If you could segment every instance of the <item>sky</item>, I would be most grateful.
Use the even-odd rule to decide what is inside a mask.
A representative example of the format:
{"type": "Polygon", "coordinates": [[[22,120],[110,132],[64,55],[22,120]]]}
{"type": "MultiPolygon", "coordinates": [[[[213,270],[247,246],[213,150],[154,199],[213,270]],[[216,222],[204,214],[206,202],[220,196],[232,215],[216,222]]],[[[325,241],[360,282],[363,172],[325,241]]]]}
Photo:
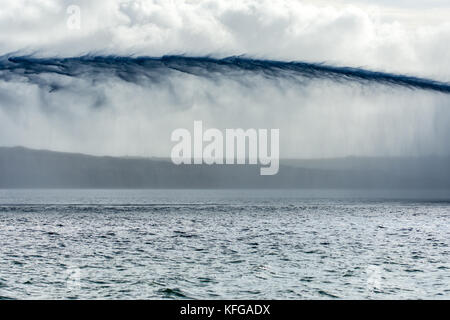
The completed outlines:
{"type": "MultiPolygon", "coordinates": [[[[178,127],[192,128],[193,120],[202,120],[205,126],[220,128],[280,128],[280,156],[292,158],[359,156],[389,156],[450,154],[447,138],[450,134],[450,95],[408,88],[321,79],[300,82],[287,79],[268,79],[260,74],[242,74],[239,81],[224,75],[213,75],[209,78],[180,73],[170,73],[162,82],[128,82],[115,76],[94,77],[89,73],[74,77],[43,72],[36,76],[43,81],[61,84],[62,90],[51,90],[24,77],[10,77],[7,70],[0,70],[0,146],[20,145],[36,148],[103,155],[168,156],[171,148],[170,133],[178,127]]],[[[450,83],[450,2],[441,0],[385,1],[357,0],[319,1],[187,1],[59,1],[53,0],[31,1],[0,1],[0,57],[31,55],[41,58],[74,57],[82,55],[146,56],[157,57],[165,55],[206,56],[221,58],[237,55],[260,59],[322,63],[334,66],[358,67],[378,71],[423,77],[450,83]]]]}

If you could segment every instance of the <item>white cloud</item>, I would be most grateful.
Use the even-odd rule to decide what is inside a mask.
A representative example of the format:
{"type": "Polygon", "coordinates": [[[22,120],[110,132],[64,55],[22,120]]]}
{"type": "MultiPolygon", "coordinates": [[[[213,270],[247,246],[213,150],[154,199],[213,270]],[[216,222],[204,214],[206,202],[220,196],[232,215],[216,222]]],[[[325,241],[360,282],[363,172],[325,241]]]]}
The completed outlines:
{"type": "Polygon", "coordinates": [[[448,17],[450,6],[441,1],[427,1],[427,7],[418,0],[406,7],[404,1],[393,2],[395,10],[387,2],[371,1],[332,1],[306,2],[285,0],[273,1],[264,0],[190,1],[138,1],[73,1],[29,1],[25,0],[13,1],[1,0],[0,4],[3,9],[0,14],[0,53],[22,50],[31,51],[39,50],[42,55],[59,55],[70,56],[91,52],[118,54],[157,55],[182,53],[199,55],[212,54],[220,56],[240,54],[279,59],[318,61],[325,61],[343,65],[362,66],[378,69],[438,77],[445,80],[450,80],[450,55],[441,53],[450,50],[450,23],[438,17],[448,17]],[[66,25],[68,17],[66,10],[71,3],[81,7],[81,30],[69,30],[66,25]],[[426,19],[431,9],[440,10],[433,21],[426,19]]]}
{"type": "Polygon", "coordinates": [[[367,87],[356,84],[337,84],[328,80],[318,80],[299,85],[288,80],[270,80],[258,75],[243,75],[239,81],[225,78],[217,81],[186,74],[179,74],[163,81],[146,85],[124,82],[114,77],[94,84],[88,79],[75,79],[68,81],[67,89],[51,92],[23,82],[0,83],[0,106],[0,145],[24,145],[29,147],[112,155],[169,156],[171,147],[170,134],[176,128],[191,128],[194,120],[203,120],[205,126],[219,128],[280,128],[281,157],[325,157],[355,155],[401,155],[450,154],[450,150],[447,143],[450,125],[448,104],[449,98],[445,95],[375,85],[367,87]]]}

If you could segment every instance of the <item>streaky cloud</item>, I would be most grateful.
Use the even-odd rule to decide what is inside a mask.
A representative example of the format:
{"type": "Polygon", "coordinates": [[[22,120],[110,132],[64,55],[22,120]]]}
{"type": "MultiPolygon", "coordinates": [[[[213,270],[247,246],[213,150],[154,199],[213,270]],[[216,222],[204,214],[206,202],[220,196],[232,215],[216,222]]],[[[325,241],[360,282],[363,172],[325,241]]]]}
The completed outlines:
{"type": "Polygon", "coordinates": [[[296,61],[283,61],[256,59],[240,56],[235,56],[219,59],[206,56],[202,57],[174,55],[155,57],[104,56],[86,55],[77,57],[57,58],[39,58],[32,56],[19,56],[5,55],[0,58],[0,79],[4,81],[13,81],[17,79],[24,79],[29,82],[42,86],[48,86],[51,92],[65,87],[54,80],[43,79],[42,75],[57,75],[75,78],[85,78],[97,81],[113,77],[129,82],[140,84],[145,80],[153,82],[158,82],[175,72],[213,79],[217,79],[223,77],[240,80],[243,75],[257,74],[269,79],[278,79],[309,80],[322,79],[337,82],[354,82],[364,85],[379,84],[407,88],[415,90],[424,90],[450,94],[450,83],[443,82],[408,75],[374,71],[361,68],[333,66],[322,63],[311,63],[296,61]]]}

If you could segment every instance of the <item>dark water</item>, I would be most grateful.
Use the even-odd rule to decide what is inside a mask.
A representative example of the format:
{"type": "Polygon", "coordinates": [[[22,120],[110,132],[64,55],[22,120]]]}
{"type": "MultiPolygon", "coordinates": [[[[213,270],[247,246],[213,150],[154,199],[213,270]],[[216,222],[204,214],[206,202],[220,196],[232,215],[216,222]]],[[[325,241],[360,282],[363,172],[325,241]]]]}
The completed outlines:
{"type": "Polygon", "coordinates": [[[0,298],[44,299],[65,298],[125,299],[180,298],[280,299],[341,298],[428,298],[435,299],[450,298],[450,192],[382,192],[278,190],[191,191],[176,190],[0,190],[0,298]]]}

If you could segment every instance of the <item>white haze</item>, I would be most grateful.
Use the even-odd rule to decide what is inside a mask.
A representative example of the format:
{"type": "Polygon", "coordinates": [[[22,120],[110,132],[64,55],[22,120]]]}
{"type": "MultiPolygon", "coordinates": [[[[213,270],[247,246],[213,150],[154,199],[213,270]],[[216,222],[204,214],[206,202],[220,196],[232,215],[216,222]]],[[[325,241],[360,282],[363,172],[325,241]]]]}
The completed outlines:
{"type": "MultiPolygon", "coordinates": [[[[280,157],[329,157],[355,155],[415,155],[450,154],[450,96],[422,91],[376,85],[362,86],[350,83],[337,84],[326,80],[318,80],[301,85],[285,80],[268,80],[256,75],[247,75],[244,80],[247,85],[225,78],[215,81],[181,74],[169,79],[170,83],[138,85],[112,78],[93,86],[89,79],[71,79],[60,76],[59,81],[70,84],[67,90],[49,92],[35,85],[20,81],[0,82],[0,145],[22,145],[27,147],[95,154],[166,157],[170,155],[172,130],[181,127],[192,128],[193,120],[202,120],[205,126],[219,128],[280,128],[280,157]]],[[[450,7],[441,1],[414,1],[406,8],[406,1],[395,1],[389,5],[383,1],[135,1],[0,1],[0,53],[34,53],[38,56],[76,56],[84,53],[157,56],[166,54],[211,55],[218,57],[240,54],[261,58],[326,62],[337,65],[361,66],[372,69],[430,77],[442,81],[450,81],[450,24],[447,20],[450,7]],[[81,7],[81,30],[69,30],[66,25],[67,19],[66,9],[71,3],[81,7]],[[429,18],[434,11],[435,19],[429,18]]]]}

